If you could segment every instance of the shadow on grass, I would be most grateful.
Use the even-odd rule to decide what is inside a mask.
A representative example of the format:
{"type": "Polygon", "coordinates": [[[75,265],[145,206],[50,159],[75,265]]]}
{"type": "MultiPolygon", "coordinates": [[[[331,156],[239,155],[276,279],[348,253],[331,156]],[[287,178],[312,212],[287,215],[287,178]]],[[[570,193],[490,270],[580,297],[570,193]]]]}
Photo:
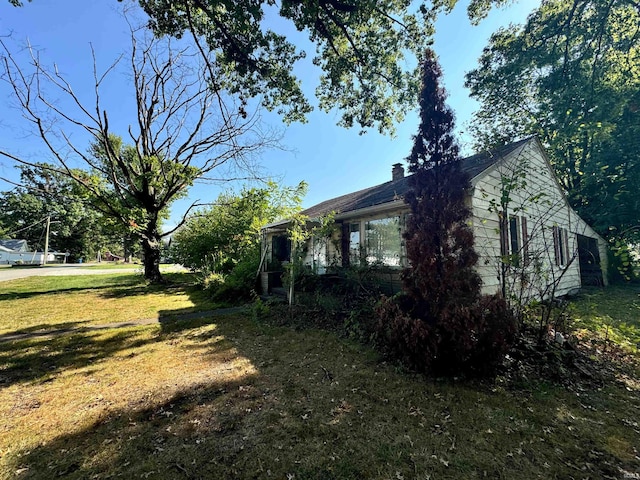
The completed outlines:
{"type": "Polygon", "coordinates": [[[83,322],[70,322],[63,324],[64,328],[53,331],[27,332],[28,338],[22,339],[10,339],[21,332],[13,332],[0,336],[0,387],[30,381],[46,381],[68,369],[78,369],[108,358],[122,351],[133,349],[152,343],[165,341],[169,335],[210,324],[217,317],[236,311],[198,312],[188,309],[186,313],[175,311],[160,312],[160,331],[154,334],[152,330],[158,324],[127,322],[110,325],[82,326],[83,322]],[[109,329],[108,336],[102,335],[109,329]]]}
{"type": "Polygon", "coordinates": [[[102,337],[102,332],[76,332],[44,338],[33,338],[0,343],[0,386],[5,387],[13,384],[31,381],[46,382],[68,369],[76,369],[93,364],[124,350],[140,347],[157,339],[141,338],[142,327],[130,329],[123,329],[106,338],[102,337]]]}
{"type": "Polygon", "coordinates": [[[8,462],[8,471],[23,472],[15,478],[47,479],[54,478],[79,479],[94,478],[155,478],[168,479],[211,478],[231,478],[229,466],[258,439],[243,439],[238,430],[252,408],[259,408],[260,395],[252,392],[249,399],[246,390],[241,390],[247,379],[234,381],[216,381],[175,394],[158,402],[144,401],[130,409],[112,412],[108,417],[77,433],[63,436],[33,449],[19,457],[13,455],[8,462]]]}
{"type": "MultiPolygon", "coordinates": [[[[566,392],[544,389],[529,398],[466,384],[425,382],[420,376],[401,375],[379,361],[371,351],[339,340],[332,335],[316,331],[301,332],[260,324],[239,316],[225,316],[216,320],[216,328],[196,334],[199,345],[185,345],[211,357],[214,372],[235,358],[245,358],[256,370],[241,376],[214,374],[179,391],[167,391],[150,398],[143,390],[126,408],[108,411],[93,425],[24,451],[14,451],[4,458],[9,472],[21,471],[24,478],[45,479],[60,477],[71,479],[98,478],[285,478],[306,479],[421,478],[505,478],[521,480],[532,478],[622,478],[620,467],[632,473],[640,464],[629,452],[640,436],[620,423],[621,412],[602,414],[584,406],[591,401],[586,394],[577,399],[566,392]],[[212,336],[223,336],[225,341],[213,341],[212,336]]],[[[186,322],[167,323],[164,338],[172,341],[180,338],[175,331],[199,327],[212,319],[194,319],[186,322]]],[[[639,403],[636,398],[624,414],[631,421],[639,403]]],[[[599,410],[607,410],[611,405],[595,403],[599,410]]],[[[611,401],[604,392],[597,401],[611,401]]]]}
{"type": "Polygon", "coordinates": [[[34,338],[38,336],[50,335],[53,332],[71,332],[76,329],[79,329],[91,321],[87,320],[78,320],[80,321],[75,321],[52,324],[50,323],[31,326],[0,334],[0,342],[10,341],[11,337],[29,337],[33,335],[34,338]]]}
{"type": "MultiPolygon", "coordinates": [[[[85,291],[112,290],[114,286],[98,286],[94,287],[73,287],[38,291],[22,292],[18,292],[0,293],[0,301],[9,300],[25,299],[48,295],[54,295],[74,292],[85,291]]],[[[131,285],[135,285],[138,282],[132,282],[131,285]]]]}

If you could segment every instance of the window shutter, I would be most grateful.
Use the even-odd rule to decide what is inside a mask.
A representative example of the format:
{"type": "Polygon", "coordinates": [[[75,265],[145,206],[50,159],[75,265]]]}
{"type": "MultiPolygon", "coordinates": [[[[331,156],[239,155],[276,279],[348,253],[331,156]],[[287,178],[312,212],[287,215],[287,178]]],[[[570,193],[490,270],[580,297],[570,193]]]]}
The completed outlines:
{"type": "Polygon", "coordinates": [[[526,267],[529,263],[529,242],[527,222],[527,217],[521,217],[522,241],[523,245],[522,246],[523,258],[524,264],[526,267]]]}
{"type": "Polygon", "coordinates": [[[560,265],[560,247],[559,230],[557,226],[553,226],[552,230],[553,232],[554,253],[555,255],[555,263],[557,266],[560,265]]]}

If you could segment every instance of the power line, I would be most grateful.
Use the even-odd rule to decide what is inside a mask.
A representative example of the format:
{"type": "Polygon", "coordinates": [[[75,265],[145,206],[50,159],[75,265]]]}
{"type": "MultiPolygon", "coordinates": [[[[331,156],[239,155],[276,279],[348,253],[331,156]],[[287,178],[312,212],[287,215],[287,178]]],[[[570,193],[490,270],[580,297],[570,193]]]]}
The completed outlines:
{"type": "Polygon", "coordinates": [[[47,217],[45,217],[45,218],[30,225],[21,229],[11,232],[10,232],[5,235],[9,236],[13,236],[15,234],[19,233],[35,226],[41,223],[45,222],[47,217]]]}

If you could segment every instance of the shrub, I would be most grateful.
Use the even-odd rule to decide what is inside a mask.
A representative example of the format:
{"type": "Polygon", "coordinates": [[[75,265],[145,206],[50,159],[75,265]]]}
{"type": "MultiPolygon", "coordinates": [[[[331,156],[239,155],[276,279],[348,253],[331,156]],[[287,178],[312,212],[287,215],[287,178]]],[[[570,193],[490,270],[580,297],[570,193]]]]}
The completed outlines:
{"type": "Polygon", "coordinates": [[[248,255],[235,265],[231,270],[229,274],[225,276],[223,284],[212,294],[215,300],[225,301],[233,303],[237,303],[250,300],[254,297],[257,285],[257,279],[256,274],[259,264],[260,259],[258,254],[248,255]]]}
{"type": "Polygon", "coordinates": [[[435,356],[437,339],[432,327],[422,320],[413,318],[402,310],[402,295],[390,298],[384,295],[375,310],[377,319],[376,330],[376,338],[379,348],[387,355],[397,359],[410,368],[422,372],[428,371],[435,356]]]}
{"type": "Polygon", "coordinates": [[[489,375],[494,373],[513,344],[517,331],[515,317],[504,299],[497,295],[479,297],[476,303],[468,306],[453,304],[442,310],[437,318],[420,318],[415,315],[416,311],[411,298],[403,294],[392,298],[383,297],[376,309],[377,323],[376,334],[378,342],[384,353],[399,360],[413,370],[438,376],[465,374],[470,376],[489,375]]]}
{"type": "Polygon", "coordinates": [[[483,295],[473,310],[476,318],[477,332],[477,339],[465,370],[468,373],[478,375],[489,375],[494,374],[506,355],[514,344],[518,333],[516,317],[506,301],[499,295],[483,295]]]}
{"type": "Polygon", "coordinates": [[[218,273],[206,273],[202,278],[200,282],[204,291],[214,292],[218,291],[225,283],[225,279],[223,275],[218,273]]]}

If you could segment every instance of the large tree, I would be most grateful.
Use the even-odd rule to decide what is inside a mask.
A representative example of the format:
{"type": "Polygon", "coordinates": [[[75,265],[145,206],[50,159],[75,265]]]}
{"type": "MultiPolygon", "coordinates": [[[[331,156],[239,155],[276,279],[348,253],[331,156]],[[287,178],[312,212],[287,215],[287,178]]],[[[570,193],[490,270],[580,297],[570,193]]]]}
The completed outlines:
{"type": "Polygon", "coordinates": [[[428,322],[438,321],[445,310],[475,301],[480,291],[480,278],[474,268],[478,258],[473,248],[473,232],[467,222],[472,213],[464,200],[471,186],[469,176],[460,169],[459,149],[453,136],[454,115],[445,102],[446,94],[440,84],[441,70],[432,50],[427,50],[423,66],[423,86],[420,98],[420,124],[409,159],[409,171],[414,174],[409,178],[410,189],[405,198],[411,210],[405,235],[407,256],[410,266],[402,273],[405,289],[414,302],[414,315],[421,316],[428,322]]]}
{"type": "MultiPolygon", "coordinates": [[[[154,282],[163,281],[159,269],[161,238],[171,233],[160,231],[160,222],[174,200],[182,196],[197,179],[230,179],[240,171],[242,176],[252,175],[253,155],[277,140],[273,135],[258,128],[258,115],[249,113],[245,102],[234,102],[211,82],[210,71],[189,47],[175,49],[169,40],[153,38],[141,31],[132,29],[129,62],[122,62],[122,57],[104,71],[100,71],[94,58],[94,72],[88,72],[93,92],[93,101],[83,101],[55,65],[49,66],[41,60],[40,53],[31,48],[27,49],[28,65],[10,50],[5,40],[0,41],[2,48],[3,80],[8,84],[22,112],[44,144],[55,164],[54,171],[72,178],[98,199],[97,206],[124,225],[133,229],[142,244],[145,277],[154,282]],[[131,101],[135,107],[135,122],[128,127],[126,143],[113,130],[101,93],[113,75],[117,74],[121,63],[129,65],[124,73],[130,76],[134,94],[131,101]],[[78,174],[78,163],[91,170],[92,175],[78,174]],[[76,143],[77,136],[88,141],[90,147],[76,143]]],[[[0,149],[0,155],[26,165],[32,162],[14,153],[0,149]]]]}
{"type": "Polygon", "coordinates": [[[392,353],[414,368],[440,374],[456,374],[462,372],[482,374],[494,371],[509,347],[515,330],[515,322],[504,299],[499,296],[481,296],[481,280],[475,269],[478,257],[474,249],[473,232],[469,224],[471,210],[466,201],[471,185],[469,176],[461,169],[459,151],[453,136],[454,115],[445,102],[446,94],[440,83],[441,71],[433,51],[427,50],[423,64],[422,88],[420,98],[420,123],[411,154],[408,158],[410,171],[409,190],[405,197],[411,211],[404,236],[409,265],[403,272],[402,277],[405,294],[399,298],[383,301],[379,309],[381,336],[392,353]]]}
{"type": "Polygon", "coordinates": [[[547,145],[551,160],[572,204],[584,218],[606,237],[637,241],[640,237],[640,201],[635,191],[640,180],[640,3],[636,0],[544,0],[523,26],[513,26],[499,30],[492,36],[479,61],[479,67],[467,74],[467,85],[481,105],[473,123],[478,146],[485,147],[534,133],[547,145]]]}
{"type": "MultiPolygon", "coordinates": [[[[408,0],[284,0],[277,2],[270,0],[138,0],[150,18],[150,25],[156,33],[180,37],[189,32],[209,63],[214,83],[246,98],[259,97],[266,108],[279,111],[288,122],[302,120],[313,108],[295,72],[297,63],[308,54],[297,43],[306,36],[315,50],[313,62],[322,71],[316,93],[321,109],[339,108],[342,115],[340,124],[348,127],[356,125],[365,130],[376,127],[382,132],[393,131],[395,122],[403,118],[406,111],[414,107],[420,86],[419,71],[415,61],[432,41],[433,27],[437,14],[442,11],[448,12],[457,4],[458,0],[438,0],[412,2],[408,0]]],[[[483,18],[491,7],[506,4],[513,0],[471,0],[468,7],[469,16],[474,22],[483,18]]],[[[23,3],[19,0],[8,0],[17,7],[23,3]]]]}
{"type": "Polygon", "coordinates": [[[30,247],[35,250],[43,250],[45,242],[45,227],[47,216],[51,223],[51,232],[49,242],[49,249],[70,253],[72,258],[93,258],[101,250],[121,251],[124,239],[129,232],[109,217],[96,210],[93,205],[94,199],[90,193],[67,176],[56,172],[52,165],[38,164],[34,166],[20,165],[20,182],[8,191],[0,193],[0,224],[5,225],[6,233],[15,238],[26,239],[30,247]]]}

